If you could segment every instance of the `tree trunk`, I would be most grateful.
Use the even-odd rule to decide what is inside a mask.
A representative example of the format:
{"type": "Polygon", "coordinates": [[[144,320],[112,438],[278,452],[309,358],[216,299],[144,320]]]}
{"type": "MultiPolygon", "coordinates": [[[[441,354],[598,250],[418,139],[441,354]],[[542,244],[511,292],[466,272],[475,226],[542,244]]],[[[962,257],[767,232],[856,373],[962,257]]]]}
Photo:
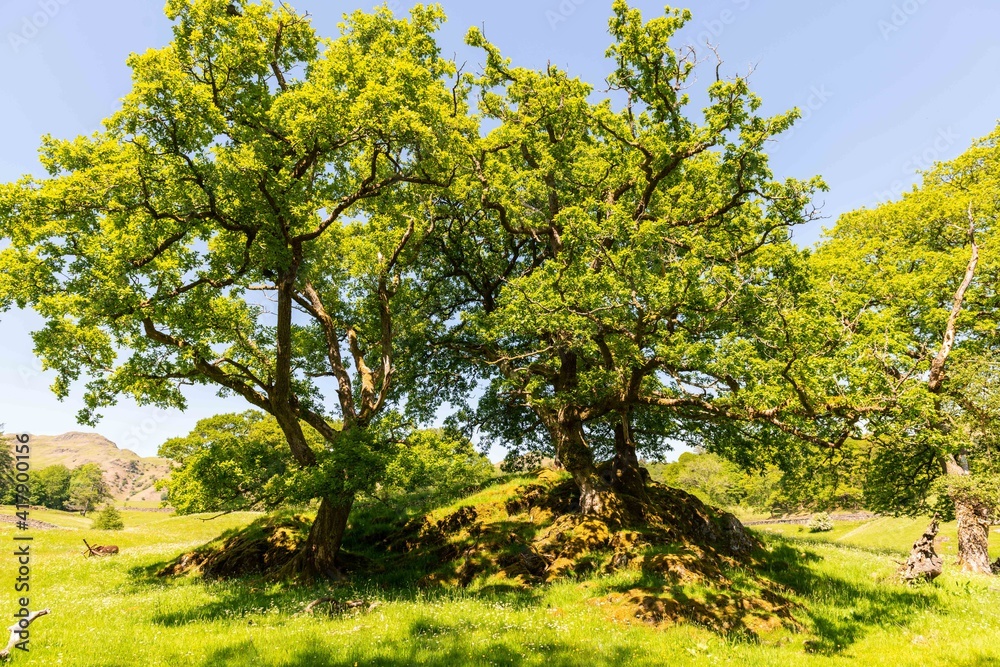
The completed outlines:
{"type": "Polygon", "coordinates": [[[989,544],[988,539],[991,522],[989,509],[983,505],[966,499],[955,499],[955,509],[958,526],[958,563],[963,571],[982,574],[993,574],[988,551],[989,544]]]}
{"type": "MultiPolygon", "coordinates": [[[[958,563],[963,571],[984,574],[993,574],[988,552],[989,540],[989,530],[992,523],[990,511],[988,507],[972,498],[954,496],[952,499],[954,503],[957,522],[958,540],[958,563]]],[[[945,463],[946,475],[957,476],[969,475],[969,471],[960,462],[965,460],[950,456],[945,463]]]]}
{"type": "Polygon", "coordinates": [[[938,517],[936,514],[925,532],[914,544],[907,562],[900,568],[899,573],[900,578],[907,582],[912,582],[917,580],[932,581],[942,573],[943,563],[941,558],[934,549],[934,543],[938,530],[938,517]]]}
{"type": "Polygon", "coordinates": [[[582,422],[572,408],[564,408],[549,425],[557,456],[562,465],[572,476],[580,491],[580,510],[583,514],[602,515],[608,511],[611,494],[610,479],[605,480],[600,475],[594,463],[592,452],[585,440],[582,422]]]}
{"type": "MultiPolygon", "coordinates": [[[[642,514],[639,503],[632,502],[629,496],[644,496],[641,491],[636,492],[636,486],[630,487],[632,492],[628,493],[616,482],[615,464],[598,466],[594,463],[593,454],[584,435],[583,422],[572,407],[560,410],[558,417],[548,421],[558,459],[572,476],[580,492],[579,506],[581,514],[598,517],[618,523],[626,523],[642,514]]],[[[633,484],[643,485],[641,474],[633,448],[630,456],[627,450],[623,451],[623,470],[633,484]]]]}
{"type": "Polygon", "coordinates": [[[335,500],[324,496],[320,501],[316,517],[312,524],[308,538],[300,551],[284,569],[285,574],[296,576],[307,581],[326,578],[341,579],[342,575],[337,567],[336,562],[353,503],[353,497],[335,500]]]}
{"type": "Polygon", "coordinates": [[[640,498],[645,498],[646,494],[645,489],[647,472],[640,467],[631,433],[631,425],[627,414],[623,414],[619,423],[615,425],[615,457],[612,463],[612,487],[616,490],[640,498]]]}

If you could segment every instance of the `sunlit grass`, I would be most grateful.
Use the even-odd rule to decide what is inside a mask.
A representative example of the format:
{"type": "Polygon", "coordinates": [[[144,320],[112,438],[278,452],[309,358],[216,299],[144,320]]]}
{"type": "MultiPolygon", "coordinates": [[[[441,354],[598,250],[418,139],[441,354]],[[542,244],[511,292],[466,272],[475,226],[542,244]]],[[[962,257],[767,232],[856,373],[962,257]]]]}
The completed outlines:
{"type": "MultiPolygon", "coordinates": [[[[290,586],[256,580],[222,583],[191,577],[161,579],[152,574],[166,561],[254,518],[251,514],[232,514],[213,520],[125,510],[124,532],[90,531],[90,518],[50,511],[32,512],[32,517],[64,528],[34,531],[31,608],[50,607],[53,613],[32,626],[30,655],[15,655],[16,664],[142,667],[244,665],[290,666],[355,665],[706,665],[795,666],[863,664],[867,667],[907,665],[950,665],[972,667],[1000,664],[1000,590],[992,580],[959,574],[952,565],[935,585],[908,588],[891,581],[891,573],[927,520],[890,519],[840,524],[831,533],[811,534],[789,525],[760,531],[776,555],[792,565],[766,573],[798,604],[795,614],[805,631],[781,630],[755,639],[721,636],[706,629],[686,624],[660,629],[622,620],[595,599],[640,584],[634,571],[506,593],[389,587],[390,577],[357,580],[338,588],[290,586]],[[363,610],[334,616],[302,614],[306,602],[329,593],[342,600],[365,599],[363,610]],[[121,555],[105,559],[83,558],[83,540],[121,546],[121,555]]],[[[6,610],[14,611],[12,555],[0,567],[6,610]]],[[[497,485],[479,493],[501,505],[506,485],[497,485]]],[[[1,524],[0,537],[12,545],[13,525],[1,524]]],[[[954,526],[945,524],[942,535],[954,536],[954,526]]],[[[732,577],[741,587],[750,578],[732,577]]]]}

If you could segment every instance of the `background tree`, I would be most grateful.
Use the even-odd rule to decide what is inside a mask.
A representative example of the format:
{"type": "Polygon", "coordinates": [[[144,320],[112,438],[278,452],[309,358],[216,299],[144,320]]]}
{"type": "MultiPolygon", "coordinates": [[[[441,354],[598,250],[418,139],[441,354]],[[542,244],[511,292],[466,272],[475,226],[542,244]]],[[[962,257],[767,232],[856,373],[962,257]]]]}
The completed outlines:
{"type": "Polygon", "coordinates": [[[431,493],[438,497],[450,495],[487,481],[497,475],[497,471],[486,456],[477,451],[472,442],[458,433],[445,429],[426,429],[413,432],[408,437],[404,447],[400,447],[387,467],[385,483],[380,486],[376,495],[380,499],[420,492],[431,493]]]}
{"type": "Polygon", "coordinates": [[[123,530],[125,526],[121,514],[114,505],[109,503],[102,509],[94,519],[92,524],[92,528],[98,530],[123,530]]]}
{"type": "Polygon", "coordinates": [[[126,393],[142,403],[184,408],[183,384],[208,384],[274,416],[298,468],[309,470],[320,506],[304,549],[288,568],[306,576],[335,574],[335,559],[355,494],[380,479],[377,469],[358,474],[354,463],[399,440],[399,422],[386,414],[410,374],[403,350],[433,317],[412,300],[415,250],[434,225],[422,210],[424,186],[448,179],[448,144],[452,132],[468,123],[460,94],[444,83],[455,67],[440,57],[432,34],[444,17],[439,8],[416,6],[408,19],[395,19],[387,8],[347,16],[337,39],[320,41],[307,19],[286,6],[238,2],[230,12],[228,0],[169,0],[166,15],[176,23],[171,44],[129,57],[134,86],[100,133],[68,141],[45,137],[41,153],[49,179],[25,178],[0,190],[0,227],[13,243],[0,254],[0,303],[34,308],[46,321],[34,337],[37,354],[57,373],[54,392],[65,397],[78,380],[86,381],[84,423],[97,421],[100,408],[126,393]],[[323,437],[318,448],[306,428],[323,437]]]}
{"type": "MultiPolygon", "coordinates": [[[[181,514],[273,509],[287,502],[307,502],[312,498],[311,489],[290,489],[285,480],[295,471],[294,460],[285,446],[285,437],[276,421],[260,411],[248,411],[238,414],[224,414],[200,420],[187,436],[169,439],[160,446],[158,454],[177,463],[169,478],[158,482],[158,488],[166,489],[170,504],[181,514]],[[288,496],[291,491],[299,492],[294,499],[288,496]]],[[[322,449],[321,438],[313,436],[313,448],[322,449]]]]}
{"type": "MultiPolygon", "coordinates": [[[[167,440],[160,448],[159,455],[174,460],[178,465],[168,478],[157,485],[167,490],[170,503],[180,514],[253,510],[259,511],[303,504],[316,495],[310,477],[296,469],[294,461],[283,445],[283,433],[273,417],[257,411],[249,411],[239,414],[224,414],[200,420],[188,436],[167,440]]],[[[437,498],[485,481],[495,475],[495,470],[486,457],[476,451],[468,440],[440,429],[412,431],[399,446],[381,451],[386,461],[368,461],[358,465],[360,475],[366,470],[378,469],[384,471],[378,482],[361,496],[388,503],[420,492],[437,498]]],[[[317,449],[323,445],[320,437],[313,435],[317,449]]]]}
{"type": "Polygon", "coordinates": [[[959,560],[965,569],[989,574],[988,531],[997,511],[997,463],[993,445],[998,437],[997,362],[1000,340],[997,318],[999,267],[997,256],[996,223],[1000,204],[1000,128],[955,159],[926,172],[922,185],[898,201],[844,215],[812,257],[818,307],[829,315],[826,320],[839,340],[834,358],[840,370],[833,375],[853,403],[871,405],[862,424],[869,460],[865,502],[882,511],[915,512],[928,509],[937,490],[950,497],[959,523],[959,560]],[[934,485],[945,474],[945,484],[934,485]]]}
{"type": "MultiPolygon", "coordinates": [[[[480,404],[480,425],[517,444],[545,434],[559,462],[572,474],[581,491],[581,507],[585,513],[614,513],[621,510],[620,495],[642,498],[644,480],[638,465],[637,442],[661,449],[688,428],[681,424],[734,416],[716,404],[735,388],[736,370],[747,366],[739,332],[761,320],[762,294],[797,270],[801,258],[789,239],[789,228],[810,218],[808,201],[820,182],[774,181],[768,168],[765,143],[793,124],[795,111],[769,118],[756,115],[761,103],[743,78],[712,80],[703,117],[696,121],[685,113],[696,60],[693,52],[676,53],[668,43],[691,16],[678,10],[644,23],[640,13],[618,0],[610,24],[613,98],[597,99],[591,86],[551,66],[543,71],[512,67],[476,29],[467,40],[486,51],[486,69],[474,82],[481,114],[494,128],[464,148],[469,171],[453,184],[439,210],[448,232],[428,243],[442,259],[440,299],[461,316],[440,345],[472,363],[489,386],[480,404]],[[613,467],[602,472],[596,464],[602,451],[612,451],[613,467]]],[[[747,404],[742,416],[760,416],[747,404]]]]}
{"type": "Polygon", "coordinates": [[[103,478],[103,472],[97,463],[87,463],[72,470],[69,486],[69,502],[85,516],[90,510],[98,505],[102,500],[111,497],[103,478]]]}
{"type": "Polygon", "coordinates": [[[53,509],[62,509],[69,500],[70,496],[70,486],[72,474],[69,468],[60,464],[55,464],[31,472],[31,492],[32,502],[53,509]]]}

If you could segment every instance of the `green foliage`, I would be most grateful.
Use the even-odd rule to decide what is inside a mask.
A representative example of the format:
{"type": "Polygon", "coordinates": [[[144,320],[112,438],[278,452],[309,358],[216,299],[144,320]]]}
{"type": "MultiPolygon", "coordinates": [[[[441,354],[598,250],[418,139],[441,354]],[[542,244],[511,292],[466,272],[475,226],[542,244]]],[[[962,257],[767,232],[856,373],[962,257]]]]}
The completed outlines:
{"type": "Polygon", "coordinates": [[[715,80],[707,86],[708,105],[700,112],[690,109],[686,88],[694,83],[695,56],[669,46],[691,14],[668,9],[664,16],[645,21],[639,11],[620,1],[613,6],[610,84],[621,96],[613,98],[552,65],[540,70],[512,66],[478,29],[469,31],[467,42],[485,50],[486,71],[469,79],[489,131],[471,138],[464,151],[476,156],[469,174],[456,178],[439,208],[445,234],[428,242],[438,262],[439,290],[461,311],[442,348],[475,363],[465,371],[489,383],[475,420],[489,442],[552,455],[578,476],[594,475],[594,459],[607,458],[620,428],[626,448],[657,458],[672,437],[711,446],[717,441],[698,425],[753,415],[773,397],[755,392],[760,376],[775,372],[766,348],[753,337],[762,321],[772,320],[778,293],[803,272],[802,255],[790,241],[790,228],[813,217],[808,203],[822,181],[774,180],[768,166],[767,143],[794,123],[796,110],[770,117],[757,114],[762,104],[743,77],[715,80]],[[737,390],[747,394],[746,402],[729,400],[737,390]]]}
{"type": "Polygon", "coordinates": [[[863,468],[856,459],[847,457],[836,463],[816,459],[803,461],[788,471],[783,471],[771,464],[760,470],[746,470],[719,455],[708,452],[685,452],[673,463],[648,465],[651,475],[656,481],[685,490],[696,495],[707,503],[721,507],[740,507],[777,514],[795,513],[805,510],[860,509],[863,505],[862,491],[856,486],[862,482],[863,468]]]}
{"type": "Polygon", "coordinates": [[[819,512],[821,513],[814,514],[809,520],[806,525],[809,532],[828,532],[833,530],[834,526],[833,522],[828,514],[824,512],[819,512]]]}
{"type": "Polygon", "coordinates": [[[985,510],[985,515],[995,522],[1000,518],[1000,475],[982,472],[963,475],[948,475],[937,478],[930,487],[930,497],[935,501],[934,509],[946,519],[954,519],[954,502],[960,502],[985,510]]]}
{"type": "MultiPolygon", "coordinates": [[[[92,424],[124,394],[145,405],[185,409],[184,385],[208,385],[275,416],[295,466],[280,481],[273,476],[284,454],[265,455],[261,450],[229,452],[241,464],[263,456],[264,470],[237,473],[238,485],[271,480],[259,491],[239,486],[220,502],[241,505],[240,495],[261,495],[260,502],[310,495],[343,501],[377,484],[407,429],[393,407],[425,416],[447,391],[403,401],[402,390],[417,381],[429,327],[441,318],[434,301],[420,298],[419,246],[435,227],[429,211],[435,190],[456,170],[451,146],[456,135],[477,130],[463,102],[463,88],[453,88],[454,64],[440,57],[433,35],[445,17],[439,6],[418,5],[400,19],[387,7],[346,15],[334,39],[319,37],[307,16],[296,14],[287,4],[240,2],[235,12],[225,0],[170,0],[165,11],[175,28],[169,45],[131,54],[132,86],[99,131],[72,140],[44,137],[40,156],[48,177],[29,176],[0,188],[0,235],[12,241],[0,250],[0,306],[33,308],[44,320],[33,336],[36,353],[57,376],[52,389],[60,398],[82,385],[84,406],[78,420],[92,424]]],[[[174,492],[188,510],[211,504],[205,488],[179,483],[174,492]]]]}
{"type": "Polygon", "coordinates": [[[897,201],[843,215],[809,260],[814,276],[812,299],[814,318],[828,333],[826,366],[814,366],[813,372],[837,379],[845,424],[853,422],[864,445],[857,453],[865,463],[865,503],[874,509],[890,512],[923,512],[949,494],[935,491],[934,481],[948,468],[957,469],[964,460],[973,471],[991,475],[999,470],[993,445],[1000,436],[1000,397],[997,393],[1000,324],[996,286],[1000,280],[1000,261],[997,254],[996,194],[1000,187],[1000,125],[992,134],[974,143],[965,153],[926,172],[922,184],[897,201]]]}
{"type": "Polygon", "coordinates": [[[481,484],[495,476],[496,471],[487,457],[477,451],[471,442],[462,436],[443,429],[431,429],[414,432],[410,435],[386,468],[385,478],[386,482],[378,495],[383,498],[387,494],[397,495],[422,490],[432,490],[444,497],[460,490],[481,484]]]}
{"type": "Polygon", "coordinates": [[[413,431],[402,441],[376,448],[361,443],[351,447],[352,457],[348,460],[338,459],[335,452],[324,451],[322,437],[306,429],[312,440],[311,445],[321,452],[318,466],[299,470],[284,444],[284,436],[274,418],[254,410],[239,414],[224,414],[200,420],[188,436],[167,440],[159,449],[159,455],[173,460],[178,464],[169,478],[158,483],[158,487],[167,490],[169,503],[181,514],[247,510],[265,510],[305,504],[312,498],[326,493],[331,484],[349,488],[352,493],[367,493],[384,500],[397,499],[414,492],[445,494],[486,481],[495,473],[487,458],[476,451],[468,440],[441,430],[413,431]],[[354,479],[337,481],[333,471],[352,470],[354,479]]]}
{"type": "Polygon", "coordinates": [[[305,502],[309,497],[288,497],[284,477],[294,465],[283,434],[274,419],[254,410],[238,414],[224,414],[200,420],[187,436],[169,439],[160,446],[159,455],[178,463],[168,479],[157,482],[157,487],[167,491],[169,503],[181,514],[273,508],[286,501],[305,502]]]}
{"type": "Polygon", "coordinates": [[[680,455],[677,462],[652,466],[650,471],[653,478],[667,485],[682,489],[698,496],[710,504],[721,507],[728,507],[740,504],[745,498],[743,493],[748,476],[735,465],[714,454],[685,452],[680,455]]]}
{"type": "Polygon", "coordinates": [[[100,511],[94,519],[91,527],[96,530],[123,530],[125,526],[123,518],[121,514],[113,505],[109,503],[100,511]]]}
{"type": "Polygon", "coordinates": [[[61,509],[70,499],[70,489],[72,473],[65,465],[56,464],[31,472],[30,488],[32,503],[55,509],[61,509]]]}
{"type": "Polygon", "coordinates": [[[110,495],[103,478],[103,471],[97,463],[82,464],[72,471],[68,489],[70,503],[85,514],[110,495]]]}

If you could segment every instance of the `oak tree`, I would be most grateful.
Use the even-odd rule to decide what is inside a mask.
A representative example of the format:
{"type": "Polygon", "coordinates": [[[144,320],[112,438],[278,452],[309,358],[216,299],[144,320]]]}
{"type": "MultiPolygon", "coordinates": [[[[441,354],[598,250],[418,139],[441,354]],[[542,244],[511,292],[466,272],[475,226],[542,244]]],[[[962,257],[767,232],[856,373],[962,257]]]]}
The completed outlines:
{"type": "MultiPolygon", "coordinates": [[[[702,421],[738,417],[722,406],[751,354],[742,331],[770,315],[760,313],[763,295],[801,265],[800,253],[790,241],[790,229],[814,216],[809,201],[821,181],[775,180],[768,166],[766,144],[795,122],[795,110],[769,118],[758,114],[761,103],[744,77],[721,78],[718,67],[705,92],[708,101],[701,114],[691,112],[687,89],[695,82],[696,56],[693,50],[675,51],[670,42],[691,14],[674,10],[646,22],[637,10],[618,0],[611,16],[609,95],[551,65],[541,71],[513,66],[477,29],[469,33],[468,42],[485,50],[483,74],[469,79],[478,97],[480,115],[489,130],[462,148],[465,168],[441,200],[438,213],[447,232],[429,242],[438,262],[439,299],[455,312],[451,328],[437,344],[468,364],[486,385],[479,422],[508,441],[545,439],[579,486],[584,513],[613,514],[621,509],[620,497],[643,497],[644,478],[638,464],[637,446],[662,451],[668,441],[702,421]]],[[[751,405],[738,416],[755,416],[751,405]]]]}
{"type": "Polygon", "coordinates": [[[305,548],[289,568],[307,576],[331,574],[355,493],[378,479],[378,469],[361,474],[350,463],[398,438],[399,420],[386,416],[408,371],[401,350],[430,319],[413,300],[411,261],[433,222],[423,213],[427,187],[448,182],[450,136],[467,121],[460,94],[447,82],[455,67],[440,56],[432,35],[444,17],[439,7],[416,6],[407,18],[395,18],[387,8],[346,16],[337,38],[320,39],[308,19],[284,5],[218,0],[169,0],[165,12],[176,25],[169,45],[130,56],[133,84],[118,109],[96,133],[67,141],[46,136],[40,154],[49,176],[27,177],[4,188],[0,197],[0,227],[12,242],[2,253],[2,303],[33,308],[45,321],[34,337],[37,355],[58,375],[53,389],[61,397],[85,382],[83,422],[97,421],[100,408],[127,394],[141,403],[184,408],[183,384],[210,385],[274,416],[298,468],[314,470],[318,512],[305,548]]]}

